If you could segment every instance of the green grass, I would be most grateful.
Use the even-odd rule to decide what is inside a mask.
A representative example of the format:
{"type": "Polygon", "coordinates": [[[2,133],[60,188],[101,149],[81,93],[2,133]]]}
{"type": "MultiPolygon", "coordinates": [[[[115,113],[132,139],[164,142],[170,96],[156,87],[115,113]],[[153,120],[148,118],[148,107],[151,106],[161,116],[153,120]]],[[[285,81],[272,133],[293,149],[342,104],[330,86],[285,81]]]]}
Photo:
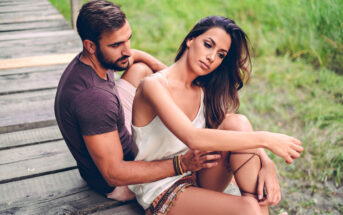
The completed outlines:
{"type": "MultiPolygon", "coordinates": [[[[186,34],[200,18],[210,15],[221,15],[234,19],[249,35],[254,51],[255,56],[253,64],[254,71],[251,83],[242,89],[240,112],[248,116],[256,130],[266,130],[289,134],[302,140],[305,150],[300,158],[291,165],[287,165],[279,158],[271,155],[278,166],[282,178],[298,179],[310,184],[322,183],[328,181],[333,181],[337,186],[342,185],[343,171],[343,23],[343,1],[339,0],[273,0],[250,0],[238,1],[216,0],[209,1],[189,0],[138,0],[132,1],[116,0],[117,4],[121,5],[126,14],[133,30],[132,47],[145,50],[168,64],[172,63],[179,45],[186,34]]],[[[68,7],[59,0],[51,0],[61,10],[67,19],[69,15],[68,7]]],[[[70,0],[63,0],[67,4],[70,0]]]]}

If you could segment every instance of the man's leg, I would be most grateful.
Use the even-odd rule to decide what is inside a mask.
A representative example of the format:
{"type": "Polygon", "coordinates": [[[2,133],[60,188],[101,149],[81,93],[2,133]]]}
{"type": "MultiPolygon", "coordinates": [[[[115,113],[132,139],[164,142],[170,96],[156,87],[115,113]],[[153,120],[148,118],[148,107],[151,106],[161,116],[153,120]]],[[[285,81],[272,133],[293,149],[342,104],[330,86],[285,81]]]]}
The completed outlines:
{"type": "MultiPolygon", "coordinates": [[[[141,79],[148,75],[152,74],[152,70],[144,63],[135,63],[122,75],[121,79],[116,82],[116,86],[122,106],[124,111],[125,125],[131,134],[132,107],[133,101],[135,95],[136,89],[141,79]]],[[[117,186],[111,193],[107,194],[107,198],[113,199],[121,201],[125,201],[130,200],[135,198],[134,194],[129,190],[127,186],[117,186]]]]}
{"type": "Polygon", "coordinates": [[[135,63],[126,71],[125,71],[121,77],[121,79],[124,79],[136,88],[137,88],[141,80],[145,77],[152,74],[153,72],[146,64],[142,63],[135,63]]]}
{"type": "Polygon", "coordinates": [[[135,63],[122,75],[121,79],[116,82],[116,86],[119,96],[124,112],[125,124],[129,132],[131,133],[132,108],[133,100],[135,95],[136,89],[141,80],[142,79],[147,76],[153,73],[152,72],[152,71],[146,64],[142,63],[135,63]]]}

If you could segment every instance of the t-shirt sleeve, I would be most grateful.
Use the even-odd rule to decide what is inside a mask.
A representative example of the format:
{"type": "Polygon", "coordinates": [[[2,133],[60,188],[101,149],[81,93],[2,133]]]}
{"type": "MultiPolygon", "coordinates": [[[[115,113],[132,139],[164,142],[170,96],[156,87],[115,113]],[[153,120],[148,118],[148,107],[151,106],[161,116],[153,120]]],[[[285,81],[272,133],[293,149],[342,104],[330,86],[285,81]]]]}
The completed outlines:
{"type": "Polygon", "coordinates": [[[83,92],[77,96],[74,100],[73,106],[75,111],[75,114],[79,124],[82,135],[92,135],[104,133],[116,130],[118,129],[117,122],[118,124],[118,112],[119,110],[118,105],[118,101],[115,96],[105,91],[98,89],[90,89],[83,92]]]}

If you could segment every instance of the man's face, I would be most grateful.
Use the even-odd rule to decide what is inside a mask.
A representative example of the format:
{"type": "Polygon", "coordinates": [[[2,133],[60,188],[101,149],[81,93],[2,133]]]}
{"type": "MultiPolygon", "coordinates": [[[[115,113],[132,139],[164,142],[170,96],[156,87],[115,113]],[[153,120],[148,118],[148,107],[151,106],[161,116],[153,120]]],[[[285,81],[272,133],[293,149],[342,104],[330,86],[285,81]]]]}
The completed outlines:
{"type": "Polygon", "coordinates": [[[101,37],[95,53],[97,59],[103,68],[107,69],[112,69],[117,71],[126,70],[129,66],[129,57],[131,56],[130,45],[130,40],[132,33],[131,29],[127,20],[124,25],[119,29],[115,31],[109,32],[104,32],[101,37]]]}

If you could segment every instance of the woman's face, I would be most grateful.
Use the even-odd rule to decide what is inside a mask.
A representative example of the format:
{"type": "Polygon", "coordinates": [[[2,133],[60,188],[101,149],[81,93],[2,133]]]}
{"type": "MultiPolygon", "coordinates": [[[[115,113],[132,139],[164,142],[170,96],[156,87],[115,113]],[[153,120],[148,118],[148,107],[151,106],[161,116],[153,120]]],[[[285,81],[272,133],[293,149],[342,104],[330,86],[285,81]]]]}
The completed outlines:
{"type": "Polygon", "coordinates": [[[189,39],[187,42],[188,51],[188,55],[187,60],[191,69],[195,72],[200,76],[207,75],[219,66],[227,54],[229,50],[231,43],[231,38],[226,32],[226,31],[221,28],[217,27],[213,27],[202,34],[195,38],[189,39]]]}

